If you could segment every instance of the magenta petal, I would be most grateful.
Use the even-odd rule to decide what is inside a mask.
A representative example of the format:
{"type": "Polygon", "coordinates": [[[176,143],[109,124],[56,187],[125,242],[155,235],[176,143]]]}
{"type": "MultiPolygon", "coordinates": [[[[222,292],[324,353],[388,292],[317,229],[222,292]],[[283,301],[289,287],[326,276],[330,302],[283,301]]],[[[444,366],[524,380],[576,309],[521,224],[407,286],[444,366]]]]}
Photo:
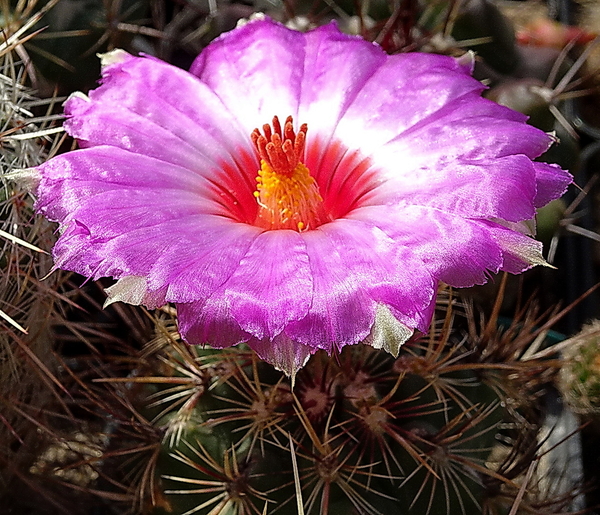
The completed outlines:
{"type": "Polygon", "coordinates": [[[494,159],[469,160],[458,158],[436,166],[418,168],[411,165],[410,157],[406,159],[404,165],[399,165],[400,172],[379,174],[387,179],[364,200],[363,205],[410,204],[425,206],[471,218],[500,218],[514,222],[533,218],[535,214],[533,202],[536,194],[535,171],[530,159],[522,155],[512,155],[494,159]]]}
{"type": "Polygon", "coordinates": [[[368,335],[373,325],[378,304],[387,304],[395,310],[399,319],[411,328],[425,329],[430,321],[420,315],[434,296],[435,286],[433,279],[410,250],[397,245],[382,232],[362,223],[349,220],[338,220],[302,235],[307,247],[315,289],[313,302],[306,317],[301,320],[289,324],[285,332],[292,338],[304,344],[325,349],[330,352],[344,344],[358,343],[368,335]]]}
{"type": "Polygon", "coordinates": [[[147,276],[149,288],[154,291],[165,290],[167,301],[190,302],[210,294],[233,273],[231,262],[236,265],[260,230],[249,225],[234,223],[226,218],[232,213],[222,204],[218,194],[202,176],[152,158],[109,147],[95,147],[60,156],[39,167],[42,175],[38,188],[37,209],[53,220],[59,221],[66,226],[53,251],[57,266],[94,277],[111,276],[119,278],[128,275],[147,276]],[[219,242],[221,236],[231,243],[225,250],[219,242]]]}
{"type": "Polygon", "coordinates": [[[54,251],[56,263],[63,268],[94,277],[110,276],[118,278],[131,275],[147,277],[148,293],[159,292],[163,302],[191,302],[208,297],[233,275],[250,246],[260,231],[243,224],[234,224],[219,217],[187,216],[143,227],[139,227],[112,237],[97,235],[80,222],[71,224],[56,244],[54,251]],[[221,241],[228,241],[228,245],[224,248],[221,241]],[[85,262],[85,268],[80,267],[85,262]]]}
{"type": "Polygon", "coordinates": [[[401,322],[412,328],[427,330],[430,319],[422,316],[425,309],[429,306],[437,288],[436,281],[424,266],[419,256],[378,228],[374,228],[370,223],[363,223],[352,220],[340,220],[338,224],[331,224],[322,227],[338,250],[342,261],[349,263],[349,267],[360,281],[362,287],[377,304],[385,304],[392,308],[401,322]],[[377,248],[377,253],[371,250],[377,248]]]}
{"type": "MultiPolygon", "coordinates": [[[[118,278],[131,275],[143,275],[148,277],[151,290],[163,290],[171,279],[174,284],[169,290],[169,300],[191,301],[199,298],[199,292],[203,292],[210,277],[202,277],[193,288],[196,294],[185,293],[190,289],[189,284],[178,293],[171,293],[181,279],[170,268],[177,268],[177,263],[173,262],[171,266],[162,268],[158,274],[160,279],[156,279],[155,265],[164,248],[189,252],[189,247],[183,246],[189,241],[181,236],[180,232],[188,227],[202,227],[206,222],[206,216],[184,216],[143,226],[133,227],[117,235],[104,231],[111,228],[106,221],[107,212],[102,212],[102,217],[91,216],[88,225],[80,220],[74,220],[69,223],[56,244],[53,253],[57,266],[74,271],[86,276],[96,278],[107,276],[118,278]]],[[[234,244],[226,255],[239,248],[235,244],[238,238],[245,244],[249,244],[252,232],[247,230],[241,236],[231,229],[226,232],[234,244]]],[[[107,214],[116,218],[111,224],[116,233],[118,226],[118,219],[123,216],[123,208],[107,214]]],[[[196,240],[196,250],[199,255],[211,254],[206,247],[212,247],[196,240]]],[[[226,268],[225,263],[219,260],[218,265],[201,267],[214,271],[226,268]]],[[[140,210],[139,219],[145,222],[145,214],[148,210],[146,205],[140,210]]],[[[220,256],[218,248],[212,248],[212,253],[216,256],[220,256]]],[[[153,201],[159,202],[158,195],[153,201]]],[[[126,213],[133,213],[132,208],[126,213]]],[[[213,234],[220,233],[216,229],[213,234]]]]}
{"type": "MultiPolygon", "coordinates": [[[[219,144],[209,137],[202,138],[202,131],[190,130],[177,134],[160,125],[151,118],[147,119],[144,114],[128,110],[121,104],[105,106],[103,103],[75,96],[70,98],[66,104],[67,119],[64,125],[68,133],[79,140],[80,146],[85,147],[101,145],[109,145],[140,154],[155,157],[180,166],[190,167],[197,159],[214,165],[218,164],[219,153],[219,144]],[[169,152],[168,148],[179,148],[179,153],[169,152]],[[201,146],[197,144],[195,136],[201,136],[197,139],[202,142],[201,146]]],[[[194,124],[189,120],[183,119],[181,125],[194,128],[194,124]]],[[[154,103],[146,96],[149,106],[154,103]]],[[[161,113],[166,109],[162,106],[161,113]]],[[[178,118],[185,118],[181,114],[178,118]]]]}
{"type": "MultiPolygon", "coordinates": [[[[52,220],[64,222],[68,218],[67,214],[85,204],[92,204],[91,196],[109,191],[123,190],[123,201],[117,204],[127,207],[127,190],[140,190],[139,194],[146,192],[158,194],[162,191],[168,196],[182,192],[182,199],[194,194],[199,208],[195,211],[222,215],[241,221],[255,220],[257,208],[252,192],[254,187],[234,174],[228,174],[229,167],[217,167],[198,158],[193,169],[182,167],[148,156],[109,146],[97,146],[58,156],[38,167],[40,178],[37,186],[38,198],[36,207],[52,220]]],[[[176,208],[159,202],[157,208],[167,209],[176,208]]],[[[257,165],[249,164],[251,170],[257,165]]]]}
{"type": "Polygon", "coordinates": [[[524,123],[525,117],[472,93],[451,103],[435,115],[403,132],[386,144],[385,148],[398,154],[409,152],[412,165],[434,168],[438,163],[445,164],[457,158],[472,161],[523,154],[530,158],[537,157],[547,150],[553,141],[552,137],[540,130],[524,123]]]}
{"type": "Polygon", "coordinates": [[[225,285],[225,296],[231,308],[231,313],[242,329],[259,339],[272,338],[280,334],[288,323],[304,318],[312,302],[313,292],[313,277],[309,265],[309,258],[303,239],[296,231],[268,231],[261,234],[255,239],[243,258],[239,262],[235,272],[225,285]]]}
{"type": "Polygon", "coordinates": [[[314,285],[314,294],[308,313],[300,320],[290,323],[286,329],[286,334],[303,345],[324,349],[330,352],[344,344],[352,344],[357,343],[368,335],[375,316],[375,306],[367,291],[367,286],[358,272],[360,264],[345,260],[328,233],[336,228],[330,228],[335,222],[317,230],[308,232],[302,235],[309,258],[310,271],[314,285]]]}
{"type": "Polygon", "coordinates": [[[232,277],[261,231],[251,226],[234,223],[220,217],[192,217],[181,221],[170,229],[173,241],[162,245],[160,252],[155,252],[153,264],[147,274],[148,287],[152,291],[165,290],[165,301],[180,303],[190,302],[209,297],[232,277]]]}
{"type": "Polygon", "coordinates": [[[224,116],[224,107],[218,96],[208,87],[191,74],[153,58],[138,58],[126,54],[118,62],[104,67],[102,84],[98,89],[91,91],[88,98],[74,94],[64,105],[68,118],[64,126],[71,135],[84,142],[86,146],[108,144],[182,165],[193,165],[198,158],[211,160],[218,164],[228,157],[240,146],[249,148],[248,133],[240,130],[235,118],[224,116]]]}
{"type": "Polygon", "coordinates": [[[268,19],[251,21],[233,33],[222,35],[196,60],[190,71],[216,91],[229,110],[234,112],[248,132],[269,122],[275,114],[284,120],[289,114],[311,127],[309,138],[319,134],[330,137],[339,119],[378,67],[388,58],[378,46],[366,43],[363,39],[342,34],[333,23],[303,34],[292,31],[268,19]],[[248,104],[246,98],[252,98],[254,103],[248,104]]]}
{"type": "MultiPolygon", "coordinates": [[[[252,194],[255,187],[254,177],[259,166],[251,146],[248,133],[241,132],[234,118],[223,116],[224,106],[212,90],[190,74],[157,60],[149,58],[135,58],[126,54],[124,60],[103,68],[104,79],[101,87],[91,92],[89,98],[80,94],[72,95],[66,103],[65,110],[68,117],[64,128],[85,147],[106,145],[110,148],[126,150],[137,156],[146,156],[187,169],[189,173],[211,178],[211,189],[239,193],[235,199],[241,211],[257,210],[252,194]]],[[[255,217],[241,214],[239,218],[246,221],[255,217]]],[[[145,174],[133,174],[142,182],[145,174]]]]}
{"type": "Polygon", "coordinates": [[[572,176],[567,171],[560,169],[559,165],[539,162],[533,162],[536,176],[537,193],[534,202],[536,207],[542,207],[551,201],[562,196],[566,191],[568,185],[572,183],[572,176]]]}
{"type": "Polygon", "coordinates": [[[198,204],[192,195],[171,195],[135,190],[122,190],[117,192],[111,191],[95,196],[93,204],[74,211],[55,246],[54,255],[58,266],[92,277],[134,275],[146,274],[156,259],[157,251],[163,245],[176,243],[178,226],[185,220],[191,217],[196,221],[204,216],[198,214],[198,204]],[[157,210],[152,207],[164,202],[177,202],[177,208],[157,210]],[[121,204],[124,197],[129,199],[129,206],[121,204]]]}
{"type": "Polygon", "coordinates": [[[103,146],[76,151],[57,157],[39,166],[41,180],[37,187],[38,197],[36,207],[52,220],[64,222],[73,211],[87,205],[93,206],[93,197],[107,193],[121,191],[123,196],[122,202],[114,203],[111,207],[127,207],[130,193],[135,196],[160,194],[164,189],[165,195],[182,193],[182,200],[195,194],[198,198],[196,212],[201,212],[204,203],[204,209],[217,214],[221,209],[215,194],[215,199],[212,203],[206,193],[214,189],[206,178],[189,170],[143,155],[137,155],[121,149],[108,146],[103,146]]]}
{"type": "Polygon", "coordinates": [[[300,94],[300,85],[304,68],[305,50],[305,36],[301,33],[290,30],[269,19],[251,21],[238,29],[222,35],[211,43],[196,60],[189,71],[216,92],[228,111],[248,136],[254,128],[270,122],[275,114],[284,120],[288,115],[297,116],[300,94]]]}
{"type": "Polygon", "coordinates": [[[497,272],[502,265],[502,250],[487,228],[483,227],[477,222],[449,213],[430,208],[414,206],[391,208],[386,206],[361,208],[352,213],[352,217],[374,225],[391,237],[396,243],[410,249],[414,256],[419,258],[432,276],[452,286],[465,287],[486,282],[490,272],[497,272]]]}
{"type": "Polygon", "coordinates": [[[502,251],[502,257],[503,261],[500,269],[507,272],[517,274],[529,269],[535,265],[545,265],[547,264],[542,255],[542,251],[543,247],[542,243],[526,235],[494,222],[485,221],[481,221],[480,224],[488,229],[491,235],[498,244],[502,251]]]}
{"type": "Polygon", "coordinates": [[[348,108],[362,92],[367,83],[388,58],[378,46],[366,43],[362,38],[348,36],[339,32],[335,24],[331,23],[306,34],[305,58],[298,115],[298,119],[309,125],[308,142],[316,140],[325,145],[334,137],[336,126],[345,115],[348,108]]]}
{"type": "Polygon", "coordinates": [[[359,148],[368,156],[401,133],[419,124],[426,123],[438,116],[448,106],[462,97],[483,90],[483,85],[468,75],[467,71],[454,59],[442,56],[412,53],[388,56],[385,63],[373,74],[349,107],[335,130],[335,135],[347,148],[359,148]]]}
{"type": "Polygon", "coordinates": [[[207,344],[216,348],[224,348],[248,341],[252,336],[243,331],[231,316],[228,305],[221,294],[217,294],[204,300],[190,303],[178,304],[177,309],[179,331],[183,339],[190,344],[207,344]]]}

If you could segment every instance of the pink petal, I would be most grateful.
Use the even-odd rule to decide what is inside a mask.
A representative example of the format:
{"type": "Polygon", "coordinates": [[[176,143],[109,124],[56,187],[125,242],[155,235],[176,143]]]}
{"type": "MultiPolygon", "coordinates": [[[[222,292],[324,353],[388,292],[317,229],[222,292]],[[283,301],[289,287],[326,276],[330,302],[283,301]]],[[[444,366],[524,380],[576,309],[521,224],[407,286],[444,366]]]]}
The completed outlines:
{"type": "Polygon", "coordinates": [[[456,100],[425,121],[417,124],[397,136],[384,146],[400,155],[410,149],[410,161],[415,165],[428,165],[433,168],[438,163],[445,163],[457,158],[471,160],[486,159],[521,154],[534,158],[546,151],[553,141],[552,137],[540,130],[524,123],[525,117],[504,107],[482,98],[473,93],[456,100]]]}
{"type": "Polygon", "coordinates": [[[497,223],[486,221],[480,221],[479,223],[487,228],[494,239],[502,250],[503,260],[501,270],[515,274],[525,271],[536,265],[547,265],[546,261],[543,259],[542,252],[543,247],[542,243],[526,235],[497,223]]]}
{"type": "Polygon", "coordinates": [[[401,247],[383,233],[366,224],[349,220],[339,220],[302,234],[307,247],[314,284],[314,298],[307,316],[301,320],[289,324],[285,331],[287,335],[305,345],[322,348],[330,352],[334,349],[339,349],[342,342],[346,344],[358,343],[368,335],[374,322],[377,304],[386,304],[393,308],[401,321],[411,327],[426,328],[429,322],[421,316],[424,308],[429,305],[434,294],[435,286],[433,279],[409,249],[401,247]]]}
{"type": "Polygon", "coordinates": [[[382,172],[379,177],[386,178],[385,182],[365,196],[360,205],[410,204],[430,207],[470,218],[500,218],[510,221],[517,221],[534,218],[535,212],[533,201],[536,194],[535,171],[530,159],[522,155],[509,155],[500,158],[471,160],[456,158],[430,166],[412,167],[410,156],[405,161],[406,165],[398,164],[399,171],[382,172]]]}
{"type": "MultiPolygon", "coordinates": [[[[227,279],[226,271],[231,271],[259,231],[253,227],[224,221],[220,218],[203,215],[189,215],[147,224],[144,215],[148,210],[145,206],[134,221],[128,221],[130,228],[118,231],[118,221],[134,211],[121,208],[112,212],[100,212],[101,217],[91,216],[83,222],[78,219],[70,222],[56,244],[53,252],[57,266],[94,278],[108,276],[117,277],[147,275],[149,289],[153,291],[164,290],[165,301],[190,302],[210,293],[227,279]],[[224,250],[215,237],[221,236],[230,240],[232,244],[224,250]],[[175,260],[165,263],[165,257],[179,256],[190,257],[188,263],[175,260]],[[105,222],[111,218],[112,226],[105,222]],[[139,220],[138,227],[131,225],[139,220]]],[[[159,202],[159,196],[153,202],[159,202]]]]}
{"type": "Polygon", "coordinates": [[[178,195],[177,191],[182,191],[182,202],[187,197],[193,196],[197,198],[198,212],[218,214],[245,222],[254,221],[258,207],[249,186],[245,189],[225,167],[217,168],[198,159],[199,168],[192,170],[176,166],[157,159],[108,146],[100,146],[68,153],[52,159],[39,167],[41,179],[37,188],[38,198],[37,207],[53,220],[64,221],[68,212],[90,202],[92,196],[111,190],[122,190],[123,200],[120,205],[127,206],[127,190],[153,191],[158,192],[165,190],[165,195],[178,195]]]}
{"type": "Polygon", "coordinates": [[[265,232],[256,237],[230,279],[226,282],[224,295],[230,305],[231,313],[242,329],[259,339],[272,338],[281,333],[288,323],[305,317],[312,302],[313,292],[313,278],[309,265],[309,258],[303,238],[296,231],[283,230],[265,232]]]}
{"type": "Polygon", "coordinates": [[[537,193],[535,199],[535,207],[542,207],[554,199],[561,197],[566,191],[568,185],[572,183],[572,176],[567,171],[563,170],[556,164],[537,162],[533,162],[536,174],[537,193]]]}
{"type": "Polygon", "coordinates": [[[196,76],[217,94],[227,110],[248,137],[254,128],[260,127],[265,123],[270,123],[275,114],[284,120],[288,115],[297,116],[300,88],[305,60],[305,35],[299,32],[293,31],[269,19],[251,21],[234,31],[223,34],[209,45],[196,60],[190,69],[190,73],[196,76]]]}
{"type": "Polygon", "coordinates": [[[350,218],[361,220],[378,228],[384,232],[399,245],[411,250],[414,256],[419,258],[432,276],[452,286],[459,287],[466,287],[487,282],[490,273],[498,272],[503,263],[502,250],[487,228],[482,226],[476,221],[470,220],[454,214],[427,207],[413,206],[400,207],[384,206],[363,208],[353,211],[350,218]]]}
{"type": "Polygon", "coordinates": [[[178,304],[177,309],[179,332],[184,340],[191,344],[207,344],[217,348],[224,348],[248,341],[252,336],[242,331],[231,315],[228,305],[220,292],[201,301],[178,304]]]}
{"type": "Polygon", "coordinates": [[[231,221],[232,210],[222,201],[220,193],[202,176],[152,158],[109,147],[95,147],[59,156],[40,167],[41,177],[36,208],[66,226],[54,249],[56,265],[92,277],[111,276],[146,275],[150,291],[163,290],[164,301],[189,302],[210,294],[229,277],[260,230],[252,226],[231,221]],[[230,244],[223,248],[220,238],[230,244]]]}
{"type": "Polygon", "coordinates": [[[255,176],[259,166],[248,132],[241,131],[235,118],[227,115],[226,109],[212,90],[190,74],[156,59],[131,57],[126,54],[125,60],[105,67],[103,71],[103,84],[97,89],[90,92],[89,98],[79,94],[71,96],[64,107],[68,118],[65,123],[65,129],[85,147],[105,145],[124,149],[137,154],[148,156],[185,168],[197,173],[211,176],[213,181],[225,189],[243,193],[243,197],[251,200],[255,185],[255,176]]]}
{"type": "MultiPolygon", "coordinates": [[[[349,107],[361,93],[365,85],[389,57],[376,45],[367,43],[361,38],[348,36],[339,32],[335,24],[331,23],[306,34],[305,58],[298,115],[298,123],[308,123],[308,145],[314,145],[317,139],[324,150],[334,138],[336,126],[345,115],[349,107]]],[[[315,178],[319,181],[318,170],[324,168],[318,159],[311,169],[315,174],[315,178]]]]}
{"type": "Polygon", "coordinates": [[[375,304],[368,294],[367,287],[357,269],[361,264],[345,260],[329,234],[335,228],[329,227],[339,223],[334,222],[316,230],[307,232],[302,235],[309,258],[310,272],[313,282],[314,291],[312,301],[304,317],[300,320],[289,323],[285,330],[287,335],[304,346],[324,349],[331,353],[345,344],[357,343],[368,335],[375,316],[375,304]]]}
{"type": "Polygon", "coordinates": [[[386,61],[369,79],[348,109],[335,130],[335,136],[348,148],[360,148],[364,155],[369,156],[377,149],[411,127],[435,119],[446,106],[464,96],[482,91],[483,85],[468,75],[467,71],[454,59],[448,57],[414,53],[389,56],[386,61]]]}
{"type": "Polygon", "coordinates": [[[169,229],[173,235],[173,241],[161,248],[160,252],[155,252],[154,262],[147,274],[148,287],[152,291],[164,291],[165,301],[183,303],[204,299],[212,295],[225,284],[235,273],[261,231],[254,227],[245,224],[233,223],[220,217],[204,217],[195,219],[190,217],[169,229]]]}
{"type": "Polygon", "coordinates": [[[181,165],[184,157],[189,158],[200,155],[217,163],[231,156],[240,146],[249,148],[249,133],[241,131],[235,117],[227,116],[225,107],[217,95],[208,87],[191,74],[157,59],[144,57],[134,57],[123,53],[123,57],[117,62],[104,67],[102,85],[89,93],[89,100],[79,94],[73,96],[66,102],[65,109],[68,119],[65,126],[70,134],[89,145],[109,144],[166,160],[174,159],[181,165]],[[182,151],[172,152],[173,148],[178,148],[182,151]],[[172,148],[168,143],[177,144],[172,148]]]}

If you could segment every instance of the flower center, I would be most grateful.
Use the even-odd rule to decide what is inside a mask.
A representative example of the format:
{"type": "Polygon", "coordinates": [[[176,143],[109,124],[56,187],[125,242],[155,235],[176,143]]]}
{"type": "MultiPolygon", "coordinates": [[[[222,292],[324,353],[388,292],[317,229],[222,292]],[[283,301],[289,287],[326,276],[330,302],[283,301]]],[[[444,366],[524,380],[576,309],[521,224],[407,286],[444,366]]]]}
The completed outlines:
{"type": "Polygon", "coordinates": [[[283,129],[276,115],[270,125],[263,125],[263,135],[257,128],[252,132],[251,137],[261,159],[261,167],[256,178],[257,188],[254,194],[259,205],[257,217],[255,224],[266,229],[287,229],[302,231],[315,228],[328,221],[323,208],[323,201],[316,182],[305,165],[301,161],[304,153],[307,125],[303,124],[297,133],[294,132],[292,116],[286,119],[283,129]]]}

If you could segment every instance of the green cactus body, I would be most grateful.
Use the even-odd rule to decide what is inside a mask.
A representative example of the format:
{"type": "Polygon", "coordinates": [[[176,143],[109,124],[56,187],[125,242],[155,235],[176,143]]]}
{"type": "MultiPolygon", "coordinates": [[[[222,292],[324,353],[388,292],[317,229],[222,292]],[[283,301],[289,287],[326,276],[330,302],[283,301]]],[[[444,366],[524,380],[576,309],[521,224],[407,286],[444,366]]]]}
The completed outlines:
{"type": "Polygon", "coordinates": [[[572,410],[588,418],[598,421],[600,413],[600,324],[596,321],[582,329],[584,330],[573,338],[573,343],[563,354],[562,366],[558,384],[566,401],[572,410]]]}
{"type": "Polygon", "coordinates": [[[172,378],[183,380],[176,387],[162,387],[152,394],[152,405],[162,413],[155,424],[165,431],[157,473],[173,514],[239,515],[269,513],[298,514],[296,491],[300,490],[304,514],[479,513],[486,499],[486,479],[497,474],[486,463],[495,444],[499,423],[507,417],[501,392],[485,383],[496,384],[503,372],[474,366],[470,342],[441,334],[405,345],[398,358],[364,345],[349,347],[334,359],[317,352],[295,378],[295,384],[244,348],[222,351],[178,346],[178,350],[164,350],[163,363],[172,365],[172,378]]]}

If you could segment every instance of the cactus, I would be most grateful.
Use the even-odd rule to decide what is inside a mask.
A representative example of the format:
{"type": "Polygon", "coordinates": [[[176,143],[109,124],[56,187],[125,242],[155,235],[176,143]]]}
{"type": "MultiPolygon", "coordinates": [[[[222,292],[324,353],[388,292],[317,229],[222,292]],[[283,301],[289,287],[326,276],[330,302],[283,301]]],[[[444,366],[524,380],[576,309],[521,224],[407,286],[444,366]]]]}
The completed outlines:
{"type": "Polygon", "coordinates": [[[600,326],[597,320],[582,329],[580,333],[573,337],[572,345],[566,348],[563,354],[563,362],[560,373],[558,384],[566,402],[573,411],[591,419],[597,419],[600,414],[600,347],[599,342],[600,326]]]}
{"type": "Polygon", "coordinates": [[[39,456],[32,470],[33,476],[74,489],[70,497],[99,495],[120,509],[155,515],[178,514],[241,515],[271,513],[337,514],[444,513],[508,513],[519,498],[519,513],[567,513],[576,491],[558,496],[542,488],[543,479],[537,465],[542,454],[541,399],[553,379],[558,364],[551,349],[535,350],[551,323],[531,306],[522,310],[511,324],[501,329],[495,316],[484,322],[471,303],[454,297],[447,289],[440,293],[436,316],[430,332],[402,347],[398,358],[364,345],[350,346],[333,359],[317,352],[292,381],[243,347],[220,350],[186,345],[178,336],[173,310],[166,308],[152,315],[133,307],[111,306],[100,323],[93,307],[99,288],[90,282],[78,302],[87,308],[76,323],[71,312],[63,319],[63,346],[70,340],[67,331],[86,343],[92,353],[61,360],[63,386],[69,393],[68,408],[72,415],[67,426],[52,429],[60,438],[39,456]],[[134,342],[144,340],[148,342],[140,351],[134,342]]]}
{"type": "Polygon", "coordinates": [[[52,265],[51,257],[43,250],[51,245],[53,228],[46,221],[34,218],[31,197],[25,188],[10,180],[18,170],[39,164],[53,147],[57,130],[51,126],[55,117],[44,114],[35,117],[32,111],[41,107],[43,113],[54,101],[40,101],[23,85],[24,67],[14,62],[12,51],[20,40],[8,38],[0,47],[0,167],[2,171],[0,197],[0,325],[0,438],[4,444],[0,447],[0,481],[3,486],[1,497],[3,504],[7,506],[6,495],[14,491],[22,492],[19,486],[22,473],[30,467],[45,443],[40,430],[41,412],[49,407],[58,397],[57,362],[52,358],[53,340],[51,329],[52,314],[56,308],[57,288],[61,280],[58,273],[43,282],[52,265]]]}
{"type": "MultiPolygon", "coordinates": [[[[225,514],[298,513],[300,503],[304,514],[350,513],[381,514],[410,512],[461,514],[507,512],[519,493],[517,484],[540,453],[538,444],[540,398],[553,376],[554,362],[534,356],[539,320],[532,307],[506,329],[499,329],[494,318],[480,325],[471,306],[443,291],[438,302],[438,313],[430,333],[404,346],[396,358],[365,345],[350,346],[332,359],[321,353],[315,354],[293,382],[243,347],[221,350],[188,346],[180,340],[169,309],[155,316],[155,336],[140,355],[115,360],[121,365],[130,363],[132,370],[116,379],[114,370],[95,368],[102,376],[91,382],[102,389],[81,392],[98,413],[109,412],[112,423],[102,460],[95,460],[102,474],[121,481],[120,489],[133,495],[145,513],[200,514],[225,514]]],[[[541,494],[533,481],[520,502],[524,509],[565,510],[571,498],[559,500],[541,494]]]]}

